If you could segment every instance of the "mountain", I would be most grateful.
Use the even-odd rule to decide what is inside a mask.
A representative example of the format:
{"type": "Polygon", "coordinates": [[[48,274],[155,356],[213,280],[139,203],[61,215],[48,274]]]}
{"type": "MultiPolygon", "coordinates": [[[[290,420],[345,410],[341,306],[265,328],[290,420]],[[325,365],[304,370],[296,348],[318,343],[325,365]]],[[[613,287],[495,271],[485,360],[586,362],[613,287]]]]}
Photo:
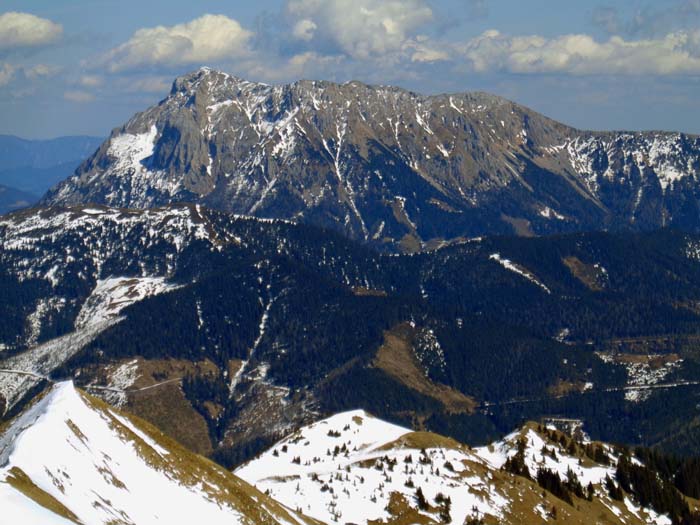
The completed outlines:
{"type": "Polygon", "coordinates": [[[251,525],[259,523],[309,525],[315,522],[295,514],[222,468],[186,450],[143,421],[118,411],[74,388],[70,382],[55,385],[0,432],[0,522],[29,525],[100,524],[118,524],[193,523],[199,521],[220,524],[238,523],[251,525]]]}
{"type": "Polygon", "coordinates": [[[673,481],[674,464],[665,474],[656,472],[656,464],[641,451],[630,452],[604,443],[593,443],[581,436],[576,439],[551,427],[530,423],[499,441],[481,448],[473,448],[436,434],[416,432],[376,419],[361,410],[336,415],[299,430],[236,471],[238,475],[280,501],[326,523],[396,523],[511,524],[563,522],[569,524],[610,523],[645,524],[694,523],[691,511],[697,508],[698,500],[691,500],[688,507],[679,488],[695,495],[678,477],[673,481]],[[629,470],[637,485],[633,489],[624,478],[629,470]],[[641,477],[652,479],[642,490],[641,477]]]}
{"type": "Polygon", "coordinates": [[[30,525],[192,523],[307,525],[330,523],[512,524],[561,522],[587,525],[593,516],[601,523],[621,524],[691,525],[698,522],[698,461],[678,459],[641,448],[632,450],[590,440],[577,428],[572,436],[551,425],[530,423],[488,446],[474,448],[436,434],[415,431],[377,419],[361,410],[340,413],[295,431],[233,473],[187,450],[143,420],[116,409],[74,387],[71,382],[62,382],[52,385],[0,430],[0,522],[30,525]]]}
{"type": "Polygon", "coordinates": [[[0,215],[23,208],[27,207],[39,200],[37,196],[6,186],[0,185],[0,215]]]}
{"type": "MultiPolygon", "coordinates": [[[[0,135],[0,184],[10,186],[34,195],[42,195],[51,187],[71,175],[83,160],[94,153],[104,139],[99,137],[81,136],[72,136],[46,140],[30,140],[8,135],[0,135]]],[[[39,200],[35,197],[32,202],[39,200]]]]}
{"type": "Polygon", "coordinates": [[[700,229],[698,202],[700,167],[700,138],[682,133],[646,132],[586,132],[560,124],[517,104],[482,92],[427,96],[392,87],[307,81],[278,86],[253,83],[205,68],[177,79],[165,99],[118,128],[72,177],[49,192],[42,203],[52,205],[96,203],[120,207],[143,208],[184,201],[201,203],[216,209],[253,216],[291,219],[341,231],[345,235],[391,250],[416,251],[459,238],[498,234],[533,235],[596,230],[647,230],[674,225],[694,232],[700,229]]]}
{"type": "Polygon", "coordinates": [[[0,374],[0,410],[5,420],[17,413],[52,380],[73,379],[83,388],[149,421],[191,449],[233,467],[294,430],[328,415],[359,408],[414,429],[431,431],[471,444],[485,444],[527,421],[550,417],[577,419],[594,439],[658,447],[684,455],[698,453],[697,407],[700,323],[700,236],[671,230],[634,234],[590,233],[541,238],[503,237],[483,238],[416,255],[384,255],[336,233],[286,221],[239,217],[193,205],[182,204],[147,210],[130,210],[93,206],[23,210],[0,218],[0,369],[21,370],[23,374],[0,374]]]}

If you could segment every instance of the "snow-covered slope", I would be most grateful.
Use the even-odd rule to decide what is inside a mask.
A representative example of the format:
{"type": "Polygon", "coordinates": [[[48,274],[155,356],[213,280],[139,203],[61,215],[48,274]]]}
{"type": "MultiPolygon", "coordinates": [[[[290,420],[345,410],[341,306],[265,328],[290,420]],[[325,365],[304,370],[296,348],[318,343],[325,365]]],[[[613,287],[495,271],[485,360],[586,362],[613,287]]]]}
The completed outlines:
{"type": "Polygon", "coordinates": [[[303,525],[311,522],[291,512],[221,468],[198,456],[193,455],[146,424],[119,412],[76,390],[70,382],[56,385],[42,398],[9,425],[0,437],[0,523],[31,525],[63,525],[68,523],[141,525],[156,524],[270,524],[303,525]]]}
{"type": "Polygon", "coordinates": [[[604,487],[606,476],[615,478],[613,447],[604,448],[613,463],[605,465],[596,464],[579,449],[574,452],[529,426],[488,447],[474,449],[438,435],[412,431],[374,418],[363,411],[353,411],[337,415],[304,428],[276,444],[261,456],[238,469],[236,474],[286,505],[325,522],[366,524],[378,520],[389,523],[400,518],[412,523],[449,523],[461,525],[468,519],[484,519],[483,523],[539,523],[556,521],[556,516],[568,523],[590,523],[593,515],[602,523],[638,523],[671,524],[667,518],[635,504],[629,496],[622,501],[612,501],[604,487]],[[503,468],[506,460],[517,455],[519,440],[524,440],[526,461],[534,479],[539,468],[551,469],[565,482],[571,468],[585,488],[591,482],[594,492],[592,502],[580,497],[573,506],[543,492],[536,482],[510,473],[503,468]],[[418,490],[426,499],[422,509],[418,501],[418,490]]]}

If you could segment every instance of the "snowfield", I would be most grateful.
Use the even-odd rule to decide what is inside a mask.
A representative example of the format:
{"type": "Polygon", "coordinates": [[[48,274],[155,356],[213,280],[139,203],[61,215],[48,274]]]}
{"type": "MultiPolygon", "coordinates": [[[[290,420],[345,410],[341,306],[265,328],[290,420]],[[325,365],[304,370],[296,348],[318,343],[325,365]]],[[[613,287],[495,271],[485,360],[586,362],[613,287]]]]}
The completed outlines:
{"type": "Polygon", "coordinates": [[[527,502],[529,497],[541,498],[542,490],[535,485],[530,489],[501,469],[507,460],[516,454],[518,439],[526,440],[525,462],[534,477],[539,467],[549,468],[566,480],[570,468],[585,487],[590,482],[595,486],[596,496],[613,521],[618,517],[625,523],[642,523],[670,525],[670,520],[647,509],[636,508],[629,500],[621,503],[610,500],[602,486],[607,475],[614,477],[615,467],[580,462],[580,458],[571,456],[558,444],[545,440],[539,433],[528,427],[486,447],[473,449],[446,438],[423,432],[416,432],[377,419],[360,410],[336,415],[302,429],[276,444],[260,456],[236,470],[236,474],[289,507],[326,523],[345,523],[366,524],[376,520],[396,520],[396,509],[407,513],[407,507],[416,507],[416,494],[419,487],[431,508],[427,510],[414,509],[414,518],[424,523],[440,523],[440,501],[451,500],[448,524],[462,525],[468,517],[487,517],[500,523],[520,523],[526,513],[529,519],[542,519],[546,504],[535,505],[527,502]],[[557,461],[541,452],[545,446],[556,452],[557,461]],[[404,506],[394,506],[402,497],[404,506]]]}
{"type": "Polygon", "coordinates": [[[301,525],[305,522],[226,472],[197,457],[170,446],[133,420],[85,396],[67,382],[55,385],[50,392],[16,420],[0,439],[0,517],[3,523],[29,525],[63,525],[67,523],[100,524],[187,524],[196,523],[229,525],[233,524],[276,523],[287,525],[301,525]],[[11,480],[18,477],[28,479],[36,486],[41,502],[53,500],[58,513],[51,512],[23,494],[22,485],[11,480]]]}

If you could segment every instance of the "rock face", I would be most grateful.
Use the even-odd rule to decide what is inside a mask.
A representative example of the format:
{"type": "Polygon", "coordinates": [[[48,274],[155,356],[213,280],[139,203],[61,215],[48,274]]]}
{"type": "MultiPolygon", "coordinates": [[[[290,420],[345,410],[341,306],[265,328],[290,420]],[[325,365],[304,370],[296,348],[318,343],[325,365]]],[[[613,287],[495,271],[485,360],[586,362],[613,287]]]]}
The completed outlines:
{"type": "Polygon", "coordinates": [[[669,225],[700,229],[699,210],[700,138],[677,133],[596,133],[574,130],[509,101],[483,93],[425,96],[391,87],[306,81],[280,86],[257,84],[204,68],[176,80],[169,95],[156,106],[138,114],[118,130],[66,181],[45,195],[44,203],[62,205],[92,202],[121,207],[141,208],[181,201],[195,201],[223,211],[255,216],[293,219],[335,229],[354,238],[406,249],[418,249],[443,240],[492,233],[542,234],[593,229],[646,229],[669,225]]]}

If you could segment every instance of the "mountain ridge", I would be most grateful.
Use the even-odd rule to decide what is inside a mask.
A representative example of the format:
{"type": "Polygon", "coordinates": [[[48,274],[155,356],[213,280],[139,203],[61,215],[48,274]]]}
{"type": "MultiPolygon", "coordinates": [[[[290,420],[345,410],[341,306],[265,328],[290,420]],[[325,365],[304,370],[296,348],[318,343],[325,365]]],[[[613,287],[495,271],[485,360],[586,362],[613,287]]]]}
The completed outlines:
{"type": "Polygon", "coordinates": [[[116,523],[135,524],[205,520],[209,523],[266,523],[312,525],[314,521],[298,516],[220,467],[186,450],[145,422],[119,411],[76,389],[70,381],[52,386],[5,428],[0,436],[0,519],[40,525],[73,523],[78,524],[116,523]]]}
{"type": "Polygon", "coordinates": [[[588,132],[574,129],[500,97],[479,92],[448,95],[422,95],[398,88],[350,82],[301,81],[277,86],[253,83],[205,67],[175,80],[168,97],[115,130],[94,156],[84,162],[75,175],[46,194],[42,204],[94,203],[140,208],[182,201],[198,202],[213,208],[244,215],[290,219],[322,226],[392,251],[416,251],[462,238],[488,234],[543,234],[604,229],[644,230],[673,225],[696,231],[700,226],[696,194],[700,194],[700,138],[689,134],[653,132],[588,132]]]}
{"type": "Polygon", "coordinates": [[[611,524],[691,525],[697,522],[699,505],[697,483],[692,480],[698,468],[693,460],[683,461],[645,449],[632,449],[589,440],[579,429],[563,432],[551,423],[527,423],[495,442],[475,448],[437,434],[420,432],[384,421],[362,410],[343,412],[298,428],[232,473],[189,451],[141,419],[110,406],[65,381],[48,386],[28,407],[0,428],[0,520],[29,525],[106,524],[120,523],[127,525],[204,520],[208,523],[321,525],[346,521],[361,524],[407,522],[429,525],[446,524],[589,523],[592,516],[611,524]]]}
{"type": "Polygon", "coordinates": [[[85,136],[69,136],[43,140],[25,139],[11,135],[0,135],[0,184],[9,186],[34,195],[33,203],[50,188],[72,174],[84,159],[93,154],[99,145],[104,139],[99,137],[85,136]]]}

